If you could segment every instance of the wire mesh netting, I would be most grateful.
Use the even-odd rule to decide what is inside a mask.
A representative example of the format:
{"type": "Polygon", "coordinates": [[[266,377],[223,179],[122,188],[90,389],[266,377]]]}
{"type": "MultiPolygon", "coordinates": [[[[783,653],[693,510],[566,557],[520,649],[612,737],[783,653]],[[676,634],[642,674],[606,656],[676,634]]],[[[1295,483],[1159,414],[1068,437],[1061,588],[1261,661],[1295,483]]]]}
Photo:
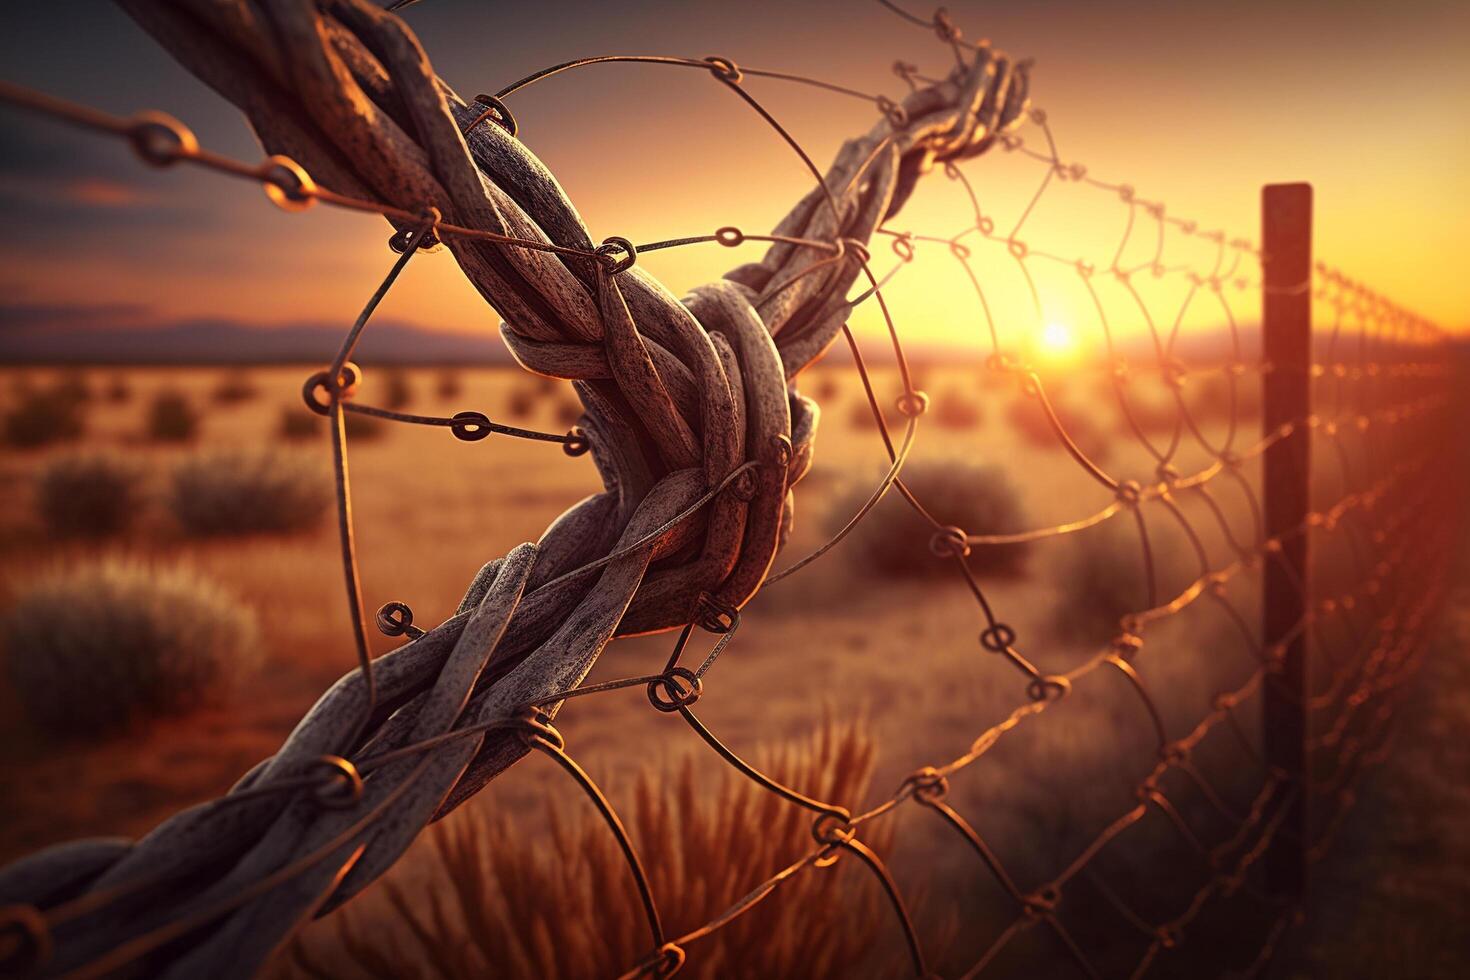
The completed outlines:
{"type": "MultiPolygon", "coordinates": [[[[400,26],[349,3],[326,34],[353,82],[437,153],[430,130],[446,121],[463,154],[514,143],[513,94],[550,75],[632,60],[700,85],[713,79],[759,115],[812,173],[818,186],[771,235],[736,227],[642,244],[613,236],[597,246],[557,226],[557,202],[514,187],[506,196],[537,220],[517,225],[480,156],[493,221],[434,196],[407,208],[337,173],[319,181],[283,152],[256,166],[207,151],[180,122],[153,112],[125,119],[3,84],[0,99],[128,140],[148,164],[188,163],[261,184],[274,203],[293,211],[319,203],[387,217],[397,257],[325,368],[305,381],[306,405],[330,420],[343,574],[359,661],[282,747],[221,798],[185,813],[140,843],[81,843],[43,852],[0,873],[8,963],[46,975],[95,976],[132,968],[183,976],[232,955],[228,972],[249,972],[300,923],[373,882],[429,821],[444,815],[530,749],[547,754],[596,805],[625,858],[647,921],[647,952],[625,974],[670,976],[712,935],[799,877],[845,858],[872,871],[917,976],[936,964],[899,884],[864,836],[902,808],[922,810],[973,854],[973,873],[1001,890],[1005,913],[965,928],[963,977],[1002,973],[1022,962],[1092,976],[1143,975],[1199,937],[1244,975],[1260,970],[1300,912],[1296,895],[1275,887],[1261,867],[1273,849],[1321,859],[1365,769],[1386,756],[1395,700],[1422,655],[1451,558],[1456,488],[1436,471],[1447,455],[1451,373],[1440,330],[1323,263],[1300,283],[1266,285],[1260,246],[1193,221],[1062,154],[1046,112],[1030,103],[1028,66],[967,38],[947,15],[894,14],[934,33],[955,65],[938,78],[900,61],[902,100],[718,58],[608,56],[563,63],[466,104],[429,86],[442,118],[418,117],[392,81],[404,77],[400,26]],[[700,698],[718,697],[716,662],[735,639],[749,597],[816,564],[849,561],[842,543],[889,494],[901,497],[927,528],[913,543],[974,596],[974,619],[952,627],[976,633],[990,683],[1014,686],[1014,708],[859,809],[781,783],[730,748],[694,711],[700,698]],[[345,419],[350,413],[448,429],[459,441],[520,437],[595,456],[610,490],[556,531],[485,566],[451,620],[426,632],[397,600],[376,611],[377,629],[408,642],[380,660],[371,658],[353,530],[345,419]],[[682,722],[725,764],[812,818],[809,848],[703,925],[671,935],[629,833],[552,723],[565,702],[633,690],[682,722]],[[968,307],[953,323],[987,348],[974,376],[1022,393],[1012,424],[1062,449],[1090,488],[1064,520],[997,532],[948,525],[903,478],[928,408],[883,291],[920,263],[945,267],[968,307]],[[375,309],[416,255],[444,244],[468,267],[471,246],[492,249],[487,281],[540,280],[541,292],[508,289],[506,340],[528,368],[574,381],[587,413],[565,434],[508,426],[477,410],[433,417],[359,403],[354,353],[375,309]],[[1024,857],[1000,852],[949,790],[984,767],[994,747],[1033,732],[1059,704],[1095,697],[1121,683],[1154,733],[1126,806],[1068,850],[1039,833],[1024,857]],[[795,379],[842,333],[889,466],[862,504],[820,548],[771,569],[790,522],[789,490],[809,467],[817,416],[795,379]],[[1056,548],[1103,549],[1140,584],[1105,640],[1081,653],[1020,632],[975,571],[987,550],[1056,539],[1056,548]],[[768,244],[767,260],[730,273],[764,339],[752,342],[725,300],[689,304],[714,340],[702,354],[651,321],[636,260],[664,248],[768,244]],[[747,78],[804,85],[875,106],[879,137],[850,144],[828,176],[750,91],[747,78]],[[1318,330],[1305,378],[1310,410],[1279,420],[1260,396],[1288,367],[1265,360],[1254,306],[1263,295],[1310,295],[1318,330]],[[613,634],[679,629],[663,671],[585,685],[587,669],[613,634]],[[1310,441],[1310,499],[1297,522],[1274,527],[1260,469],[1274,451],[1310,441]],[[1053,366],[1038,354],[1050,327],[1040,284],[1065,281],[1094,355],[1053,366]],[[901,393],[887,410],[848,317],[875,309],[887,332],[901,393]],[[988,151],[1034,164],[1034,190],[1014,212],[988,200],[978,156],[988,151]],[[1269,698],[1303,718],[1306,759],[1297,772],[1283,767],[1260,734],[1269,698]],[[1113,230],[1063,238],[1040,226],[1059,195],[1085,195],[1113,230]],[[1169,870],[1170,890],[1127,861],[1131,841],[1166,839],[1193,856],[1169,870]],[[913,192],[956,195],[954,227],[911,229],[898,210],[913,192]],[[1258,627],[1266,578],[1286,586],[1301,615],[1271,636],[1258,627]],[[713,579],[659,575],[696,565],[723,524],[720,507],[741,515],[713,579]],[[1298,690],[1287,677],[1292,648],[1307,643],[1312,683],[1298,690]],[[1186,685],[1152,663],[1213,664],[1186,685]],[[539,329],[589,315],[596,331],[539,329]],[[1119,420],[1111,436],[1096,432],[1102,405],[1119,420]],[[704,656],[690,655],[696,630],[716,637],[704,656]],[[569,545],[593,521],[612,529],[569,545]],[[1228,950],[1207,923],[1229,923],[1228,950]],[[351,49],[333,31],[373,39],[351,49]],[[585,286],[578,300],[552,282],[585,286]]],[[[1064,620],[1089,599],[1085,584],[1060,595],[1049,616],[1064,620]]],[[[233,24],[242,51],[256,44],[245,22],[233,24]]]]}

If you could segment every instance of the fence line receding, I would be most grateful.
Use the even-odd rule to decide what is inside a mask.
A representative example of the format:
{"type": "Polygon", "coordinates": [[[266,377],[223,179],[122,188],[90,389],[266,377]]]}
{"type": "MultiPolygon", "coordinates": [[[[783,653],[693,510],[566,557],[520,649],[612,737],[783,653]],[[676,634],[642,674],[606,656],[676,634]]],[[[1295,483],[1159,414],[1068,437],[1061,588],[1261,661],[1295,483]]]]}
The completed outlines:
{"type": "Polygon", "coordinates": [[[609,56],[564,63],[466,103],[438,77],[404,23],[363,0],[159,4],[122,0],[123,7],[188,69],[244,110],[270,157],[256,166],[209,152],[179,121],[155,112],[124,119],[0,82],[0,100],[129,141],[147,164],[194,165],[258,183],[288,211],[321,204],[385,216],[397,257],[330,361],[304,384],[307,406],[330,419],[343,574],[359,663],[319,700],[280,749],[218,799],[178,814],[138,842],[86,841],[50,848],[0,870],[0,950],[7,972],[89,977],[133,970],[172,977],[251,975],[301,923],[344,902],[388,869],[419,832],[533,749],[551,758],[594,802],[620,846],[647,920],[648,952],[626,974],[671,976],[707,937],[799,876],[846,858],[870,869],[917,976],[929,976],[932,958],[901,889],[862,831],[912,803],[975,853],[975,875],[991,875],[1011,898],[1012,919],[972,924],[989,938],[963,976],[984,975],[1019,935],[1040,928],[1079,975],[1140,975],[1187,944],[1196,921],[1225,903],[1249,908],[1260,929],[1234,938],[1240,973],[1258,972],[1297,917],[1304,869],[1326,852],[1363,770],[1386,754],[1395,698],[1421,657],[1451,557],[1454,487],[1436,468],[1446,460],[1450,370],[1440,331],[1331,267],[1308,264],[1309,218],[1295,229],[1299,254],[1276,253],[1268,190],[1265,249],[1197,223],[1062,156],[1045,112],[1030,103],[1030,64],[968,39],[942,8],[929,18],[882,4],[937,37],[951,66],[933,76],[900,61],[901,99],[714,57],[609,56]],[[948,564],[977,602],[972,629],[999,685],[1015,685],[1015,709],[958,752],[944,748],[867,810],[810,797],[755,768],[695,714],[754,593],[818,562],[843,562],[842,538],[892,492],[929,523],[932,560],[948,564]],[[513,94],[560,72],[594,72],[607,62],[634,62],[688,84],[717,85],[771,128],[773,149],[795,154],[815,184],[770,235],[728,226],[639,245],[619,236],[596,243],[547,169],[516,139],[513,94]],[[351,520],[346,413],[447,428],[457,440],[522,437],[593,455],[606,490],[569,509],[538,539],[484,565],[451,619],[424,630],[403,601],[383,604],[375,625],[405,645],[372,660],[351,520]],[[639,690],[744,776],[812,815],[810,850],[705,925],[671,936],[630,835],[553,724],[566,701],[639,690]],[[902,478],[930,399],[917,386],[883,288],[929,255],[953,267],[955,288],[974,298],[966,323],[989,347],[984,370],[1019,385],[1061,447],[1110,502],[1060,523],[1000,534],[944,525],[902,478]],[[441,418],[359,404],[354,352],[376,306],[418,253],[443,246],[504,320],[504,341],[527,370],[573,381],[585,413],[565,434],[518,429],[472,409],[441,418]],[[1004,738],[1033,727],[1056,703],[1123,682],[1158,735],[1129,806],[1076,853],[1057,853],[1045,880],[1019,881],[947,790],[1004,738]],[[971,566],[979,550],[1077,534],[1113,521],[1132,529],[1149,594],[1106,645],[1064,668],[1008,623],[971,566]],[[890,466],[865,503],[835,538],[805,557],[777,560],[815,441],[817,406],[795,384],[840,335],[851,354],[890,466]],[[1006,281],[1038,300],[1040,269],[1070,277],[1091,303],[1102,387],[1152,471],[1146,480],[1111,471],[1067,420],[1019,340],[1040,325],[993,314],[987,291],[1006,281]],[[1159,625],[1211,611],[1226,618],[1249,673],[1184,730],[1164,721],[1169,691],[1152,690],[1140,670],[1159,625]],[[1101,856],[1132,835],[1174,835],[1198,855],[1197,888],[1169,916],[1147,916],[1107,880],[1101,856]],[[760,88],[787,83],[872,103],[873,129],[845,143],[825,175],[759,99],[760,88]],[[1092,251],[1030,237],[1038,204],[1066,184],[1116,202],[1120,239],[1092,251]],[[681,301],[640,268],[638,257],[663,248],[751,245],[767,251],[681,301]],[[615,635],[678,630],[664,671],[583,687],[588,670],[615,635]],[[1017,217],[1002,219],[963,163],[988,153],[1016,154],[1040,165],[1036,190],[1017,217]],[[902,392],[886,414],[848,316],[871,305],[886,324],[902,392]],[[925,235],[905,226],[902,209],[918,186],[944,179],[969,203],[962,228],[925,235]],[[1126,963],[1090,947],[1068,899],[1083,887],[1111,909],[1126,963]],[[1222,324],[1229,352],[1207,367],[1192,366],[1182,324],[1203,306],[1222,324]],[[1178,593],[1165,594],[1157,570],[1160,526],[1183,536],[1199,569],[1178,593]],[[1196,759],[1203,744],[1228,747],[1255,789],[1240,807],[1196,759]],[[1132,393],[1145,374],[1172,393],[1162,425],[1132,393]],[[1199,380],[1218,390],[1225,417],[1204,420],[1184,392],[1199,380]],[[1234,306],[1264,297],[1264,354],[1234,306]],[[1264,386],[1267,427],[1259,439],[1247,434],[1249,393],[1264,386]],[[1149,302],[1150,283],[1169,281],[1183,292],[1179,307],[1149,302]],[[1266,626],[1244,599],[1265,582],[1266,626]],[[688,654],[697,629],[716,637],[703,658],[688,654]],[[1249,730],[1263,701],[1268,733],[1249,730]],[[1182,472],[1186,449],[1209,462],[1182,472]]]}

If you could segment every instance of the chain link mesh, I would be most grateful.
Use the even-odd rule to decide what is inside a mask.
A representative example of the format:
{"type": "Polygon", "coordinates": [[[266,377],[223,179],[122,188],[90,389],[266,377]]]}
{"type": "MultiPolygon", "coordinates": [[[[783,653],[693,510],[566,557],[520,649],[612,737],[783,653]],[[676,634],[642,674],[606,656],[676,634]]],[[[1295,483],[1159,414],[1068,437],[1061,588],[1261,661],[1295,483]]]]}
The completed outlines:
{"type": "MultiPolygon", "coordinates": [[[[964,843],[1011,901],[1010,919],[982,925],[991,939],[963,976],[980,977],[1023,932],[1046,929],[1059,956],[1084,976],[1114,975],[1079,936],[1067,899],[1081,887],[1102,898],[1137,951],[1122,975],[1140,976],[1186,943],[1195,921],[1228,900],[1252,906],[1266,926],[1238,943],[1240,974],[1258,973],[1301,913],[1294,899],[1264,889],[1259,859],[1284,834],[1291,801],[1309,795],[1322,815],[1311,839],[1296,842],[1314,861],[1326,854],[1364,771],[1387,755],[1395,700],[1418,663],[1443,589],[1458,512],[1450,482],[1434,472],[1445,456],[1451,377],[1439,329],[1324,264],[1293,291],[1311,291],[1321,323],[1310,414],[1250,438],[1247,390],[1276,368],[1256,357],[1237,305],[1262,294],[1259,248],[1201,225],[1062,156],[1045,111],[1028,103],[1024,65],[967,39],[944,11],[920,18],[885,1],[900,17],[934,32],[957,66],[942,80],[897,63],[910,97],[900,101],[789,73],[750,69],[723,58],[597,57],[555,66],[467,104],[434,89],[460,140],[492,128],[497,146],[515,138],[510,96],[547,76],[620,60],[663,66],[696,84],[712,77],[758,113],[806,164],[820,185],[772,235],[736,228],[636,245],[622,237],[570,245],[555,232],[558,203],[514,189],[534,221],[516,223],[503,199],[492,223],[439,195],[408,208],[339,172],[324,186],[283,153],[254,166],[206,151],[180,122],[153,112],[125,120],[5,84],[0,99],[128,140],[149,164],[187,163],[260,183],[275,204],[294,211],[318,203],[382,215],[394,224],[395,261],[329,364],[303,388],[309,408],[330,419],[343,570],[359,661],[275,756],[245,776],[228,795],[173,820],[137,846],[82,842],[40,853],[0,872],[6,968],[81,977],[144,967],[168,975],[251,972],[267,951],[310,915],[340,902],[386,869],[418,831],[531,748],[552,757],[595,803],[625,855],[648,921],[648,954],[624,975],[671,976],[707,937],[800,876],[844,857],[864,863],[888,898],[917,976],[930,976],[929,960],[900,888],[861,834],[911,803],[964,843]],[[859,812],[781,784],[734,752],[694,713],[753,593],[827,557],[892,489],[930,525],[929,549],[975,597],[979,647],[1015,676],[1016,707],[955,757],[913,771],[883,800],[859,812]],[[632,403],[668,435],[658,449],[673,472],[624,500],[608,497],[571,526],[620,515],[592,550],[567,548],[553,533],[485,566],[452,621],[425,632],[402,601],[380,608],[376,627],[409,643],[376,662],[369,655],[353,532],[345,412],[444,428],[464,442],[499,435],[559,443],[570,455],[593,451],[614,492],[640,479],[617,426],[632,403]],[[642,863],[618,816],[551,723],[563,702],[642,687],[653,709],[678,716],[722,761],[813,817],[811,848],[710,921],[677,937],[666,934],[642,863]],[[981,534],[940,523],[902,479],[928,400],[916,387],[882,289],[931,253],[960,272],[973,294],[972,320],[988,344],[985,371],[1017,384],[1076,466],[1114,498],[1102,509],[1025,531],[981,534]],[[413,256],[448,243],[471,273],[470,242],[499,249],[476,285],[551,274],[539,254],[585,285],[598,331],[576,326],[585,312],[555,292],[508,291],[506,340],[528,368],[575,380],[589,412],[569,433],[543,433],[501,424],[478,410],[431,418],[353,401],[363,371],[350,360],[375,308],[413,256]],[[950,784],[1057,705],[1122,679],[1156,731],[1155,757],[1134,787],[1135,801],[1043,880],[1021,881],[948,795],[950,784]],[[1134,527],[1149,594],[1106,645],[1064,671],[1009,624],[971,567],[976,551],[1078,533],[1113,521],[1134,527]],[[864,505],[829,543],[767,575],[791,512],[788,491],[809,463],[814,422],[785,384],[841,331],[845,338],[891,465],[864,505]],[[1154,472],[1148,480],[1127,479],[1088,454],[1017,342],[1035,325],[997,322],[986,290],[1012,276],[1037,300],[1036,270],[1046,264],[1073,275],[1090,300],[1104,356],[1095,370],[1154,472]],[[669,247],[770,245],[766,260],[730,273],[780,356],[761,390],[761,354],[719,300],[695,310],[701,326],[723,333],[704,362],[648,322],[650,308],[627,283],[640,255],[669,247]],[[1254,670],[1185,730],[1168,721],[1138,669],[1158,625],[1211,611],[1224,617],[1254,670]],[[873,103],[879,136],[850,143],[828,177],[744,86],[748,77],[796,83],[873,103]],[[1110,881],[1100,857],[1125,837],[1174,835],[1198,856],[1197,888],[1171,915],[1146,915],[1110,881]],[[1263,758],[1249,708],[1278,680],[1287,642],[1309,636],[1320,683],[1300,699],[1310,735],[1307,775],[1295,779],[1263,758]],[[1252,465],[1275,444],[1312,433],[1322,450],[1311,510],[1299,527],[1268,536],[1252,465]],[[1305,538],[1330,575],[1327,590],[1291,574],[1307,612],[1288,635],[1263,642],[1242,599],[1291,538],[1305,538]],[[530,655],[501,659],[517,623],[540,607],[561,638],[577,605],[537,599],[569,593],[577,601],[622,575],[628,580],[600,634],[566,633],[573,669],[530,655]],[[1066,184],[1115,200],[1122,230],[1116,243],[1047,245],[1027,235],[1038,206],[1066,184]],[[635,596],[654,556],[698,553],[699,525],[716,534],[714,509],[736,502],[745,517],[711,580],[667,587],[641,611],[635,596]],[[683,625],[663,672],[581,686],[587,666],[627,616],[643,630],[683,625]],[[1034,160],[1041,176],[1014,222],[995,214],[959,162],[989,149],[1034,160]],[[872,301],[889,329],[901,384],[902,433],[892,433],[847,315],[872,301]],[[923,234],[903,227],[897,211],[922,172],[934,168],[963,191],[971,214],[954,234],[923,234]],[[1231,342],[1225,364],[1194,369],[1179,342],[1187,311],[1202,304],[1218,312],[1231,342]],[[1177,595],[1160,594],[1159,524],[1183,533],[1199,571],[1177,595]],[[1258,788],[1242,809],[1196,759],[1201,745],[1226,746],[1258,788]],[[1218,376],[1229,412],[1219,439],[1184,394],[1190,379],[1218,376]],[[1172,394],[1163,432],[1142,417],[1134,388],[1147,375],[1172,394]],[[759,501],[767,499],[768,551],[742,574],[759,501]],[[897,261],[881,279],[870,269],[869,234],[886,239],[897,261]],[[1183,304],[1166,308],[1148,293],[1152,281],[1182,281],[1183,304]],[[685,658],[696,627],[718,638],[704,658],[685,658]],[[788,413],[773,442],[754,443],[762,417],[788,413]],[[1151,354],[1131,361],[1125,329],[1141,327],[1151,354]],[[715,377],[728,387],[722,415],[700,390],[715,377]],[[955,128],[932,122],[956,104],[976,117],[955,128]],[[538,688],[506,683],[527,667],[547,671],[538,688]],[[1189,448],[1210,461],[1187,474],[1175,466],[1189,448]],[[1214,253],[1203,263],[1178,254],[1190,241],[1214,253]],[[704,466],[723,439],[723,465],[704,466]],[[1226,513],[1243,503],[1246,526],[1226,513]]],[[[388,105],[356,57],[368,52],[409,91],[394,45],[408,34],[363,4],[277,5],[367,40],[332,48],[358,84],[388,105]]],[[[250,25],[219,14],[240,53],[251,50],[250,25]]],[[[178,53],[165,15],[137,16],[178,53]]],[[[277,83],[296,77],[277,63],[277,83]]]]}

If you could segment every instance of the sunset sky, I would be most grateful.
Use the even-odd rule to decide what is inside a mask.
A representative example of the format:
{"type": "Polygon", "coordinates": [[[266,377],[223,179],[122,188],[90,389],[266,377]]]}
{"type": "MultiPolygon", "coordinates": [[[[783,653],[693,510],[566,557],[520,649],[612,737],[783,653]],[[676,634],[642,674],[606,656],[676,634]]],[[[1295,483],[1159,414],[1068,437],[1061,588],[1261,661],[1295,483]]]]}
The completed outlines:
{"type": "MultiPolygon", "coordinates": [[[[1462,266],[1470,245],[1470,5],[1462,2],[1068,2],[960,0],[949,11],[968,38],[986,37],[1015,56],[1034,56],[1033,103],[1046,110],[1064,160],[1168,205],[1168,212],[1241,237],[1259,238],[1258,191],[1264,182],[1309,179],[1317,189],[1316,254],[1448,328],[1470,327],[1470,280],[1462,266]]],[[[392,260],[381,220],[319,208],[290,216],[268,205],[258,188],[193,169],[149,170],[119,143],[0,109],[0,201],[9,223],[0,266],[0,325],[45,319],[135,326],[203,316],[265,325],[295,322],[349,323],[392,260]]],[[[550,165],[599,239],[616,234],[638,242],[707,233],[722,225],[767,231],[810,185],[798,161],[752,113],[706,75],[674,67],[616,65],[588,68],[551,79],[511,98],[525,144],[550,165]]],[[[870,2],[484,2],[425,0],[404,12],[442,75],[467,99],[555,62],[592,54],[724,55],[745,66],[797,72],[897,98],[905,89],[890,67],[899,57],[938,75],[950,56],[932,35],[870,2]]],[[[260,154],[238,112],[176,65],[117,9],[98,0],[26,0],[10,5],[0,47],[0,77],[118,113],[158,108],[188,123],[207,146],[253,162],[260,154]]],[[[920,248],[918,261],[893,281],[892,304],[910,337],[923,342],[980,342],[973,291],[943,247],[920,248]]],[[[1033,247],[1106,264],[1118,242],[1125,206],[1104,192],[1064,181],[1050,188],[1023,235],[1033,247]]],[[[1038,338],[1088,326],[1071,276],[1042,274],[1039,315],[1004,248],[977,248],[974,265],[1006,335],[1038,338]]],[[[443,253],[416,259],[383,306],[383,316],[451,331],[494,331],[497,321],[443,253]]],[[[842,138],[868,129],[876,114],[865,102],[770,79],[745,83],[825,166],[842,138]]],[[[964,167],[999,228],[1014,222],[1046,170],[1039,162],[997,151],[964,167]]],[[[678,293],[760,253],[704,245],[645,256],[641,261],[678,293]]],[[[935,173],[892,227],[948,237],[971,221],[955,185],[935,173]]],[[[1176,241],[1167,259],[1210,267],[1209,245],[1176,241]]],[[[1242,292],[1230,300],[1237,314],[1255,317],[1257,297],[1242,292]]],[[[879,273],[894,263],[886,248],[874,248],[879,273]]],[[[1218,311],[1191,313],[1206,325],[1218,311]]]]}

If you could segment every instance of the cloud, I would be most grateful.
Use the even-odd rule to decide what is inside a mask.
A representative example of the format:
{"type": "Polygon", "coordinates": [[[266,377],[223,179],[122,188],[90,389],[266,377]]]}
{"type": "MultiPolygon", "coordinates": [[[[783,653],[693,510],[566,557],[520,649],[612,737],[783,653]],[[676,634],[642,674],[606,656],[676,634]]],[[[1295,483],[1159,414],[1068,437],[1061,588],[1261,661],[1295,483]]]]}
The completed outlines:
{"type": "Polygon", "coordinates": [[[107,208],[126,208],[143,206],[153,201],[155,197],[136,186],[104,178],[84,178],[70,182],[61,190],[64,197],[79,204],[107,208]]]}
{"type": "Polygon", "coordinates": [[[89,328],[104,325],[132,327],[149,318],[152,311],[148,305],[137,303],[115,303],[91,304],[0,302],[0,331],[17,332],[37,328],[89,328]]]}
{"type": "Polygon", "coordinates": [[[6,135],[0,142],[0,205],[13,227],[22,228],[30,241],[50,239],[69,231],[129,227],[167,227],[198,226],[209,218],[200,214],[197,204],[165,191],[180,184],[178,172],[163,174],[140,163],[121,141],[102,135],[64,128],[33,115],[0,109],[0,128],[6,135]]]}

